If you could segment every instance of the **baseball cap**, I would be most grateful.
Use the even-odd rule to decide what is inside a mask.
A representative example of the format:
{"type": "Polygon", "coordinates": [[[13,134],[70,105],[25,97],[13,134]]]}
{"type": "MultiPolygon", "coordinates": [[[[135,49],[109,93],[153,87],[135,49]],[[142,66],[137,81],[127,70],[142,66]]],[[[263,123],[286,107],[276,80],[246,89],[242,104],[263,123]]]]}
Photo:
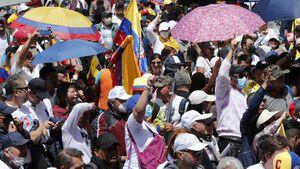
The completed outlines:
{"type": "Polygon", "coordinates": [[[282,152],[276,155],[273,161],[273,168],[276,169],[299,169],[300,167],[300,157],[298,155],[293,152],[285,151],[287,152],[282,152]]]}
{"type": "Polygon", "coordinates": [[[280,65],[271,65],[269,66],[263,71],[267,74],[271,73],[270,74],[270,78],[271,80],[275,80],[281,76],[285,74],[290,72],[289,69],[283,70],[278,66],[280,65]]]}
{"type": "Polygon", "coordinates": [[[189,72],[186,70],[178,70],[175,74],[175,76],[174,77],[176,86],[186,85],[190,85],[191,83],[191,78],[189,72]]]}
{"type": "Polygon", "coordinates": [[[279,42],[280,42],[279,36],[275,35],[274,35],[270,36],[270,37],[268,41],[273,40],[273,39],[279,42]]]}
{"type": "Polygon", "coordinates": [[[160,22],[159,28],[159,32],[164,31],[165,31],[169,30],[169,26],[168,22],[162,22],[161,24],[160,22]]]}
{"type": "Polygon", "coordinates": [[[291,104],[290,102],[289,109],[289,113],[293,119],[297,118],[298,115],[299,117],[300,109],[300,101],[299,99],[295,99],[291,104]]]}
{"type": "Polygon", "coordinates": [[[300,38],[296,39],[295,47],[296,46],[297,48],[300,44],[300,38]]]}
{"type": "Polygon", "coordinates": [[[165,87],[166,86],[170,85],[172,78],[168,76],[158,76],[156,80],[156,81],[153,86],[157,88],[165,87]]]}
{"type": "Polygon", "coordinates": [[[266,122],[278,113],[281,111],[275,111],[271,112],[265,109],[259,116],[258,121],[257,119],[256,127],[259,128],[260,128],[260,126],[266,122]]]}
{"type": "Polygon", "coordinates": [[[195,105],[197,105],[203,103],[205,101],[212,102],[216,100],[216,97],[214,95],[210,95],[201,90],[197,90],[193,91],[190,95],[188,99],[190,100],[190,104],[195,105]]]}
{"type": "Polygon", "coordinates": [[[0,114],[1,114],[5,115],[3,116],[10,115],[16,110],[18,109],[8,106],[5,102],[1,101],[0,102],[0,114]]]}
{"type": "Polygon", "coordinates": [[[183,150],[199,151],[204,149],[207,145],[208,144],[201,143],[195,135],[188,133],[183,133],[179,135],[178,135],[175,140],[174,143],[174,152],[177,152],[183,150]]]}
{"type": "Polygon", "coordinates": [[[98,149],[101,148],[105,150],[110,148],[113,144],[119,144],[118,140],[117,139],[113,134],[106,132],[104,134],[100,135],[99,136],[94,142],[94,149],[98,149]]]}
{"type": "Polygon", "coordinates": [[[110,99],[108,100],[113,99],[128,100],[129,99],[131,95],[128,95],[125,90],[123,86],[116,86],[112,89],[111,89],[108,95],[108,99],[110,99]]]}
{"type": "Polygon", "coordinates": [[[29,5],[28,7],[25,3],[21,3],[18,7],[18,8],[17,12],[19,13],[23,11],[25,11],[29,9],[29,5]]]}
{"type": "Polygon", "coordinates": [[[136,94],[132,96],[127,100],[126,105],[126,111],[130,113],[131,112],[132,112],[138,101],[141,95],[137,94],[136,94]]]}
{"type": "Polygon", "coordinates": [[[230,75],[236,74],[240,74],[245,72],[247,67],[235,65],[232,65],[230,68],[230,75]]]}
{"type": "Polygon", "coordinates": [[[270,65],[265,61],[264,60],[262,61],[257,62],[256,67],[255,65],[255,70],[260,69],[264,69],[270,65]]]}
{"type": "Polygon", "coordinates": [[[101,18],[111,17],[112,15],[112,13],[108,11],[103,11],[101,14],[101,18]]]}
{"type": "Polygon", "coordinates": [[[147,85],[147,78],[145,77],[137,77],[139,78],[135,78],[133,84],[133,91],[143,91],[145,86],[147,85]]]}
{"type": "Polygon", "coordinates": [[[22,146],[31,142],[31,140],[30,139],[26,139],[18,132],[9,132],[9,133],[5,135],[2,137],[1,137],[0,141],[2,144],[2,146],[4,149],[12,146],[22,146]]]}
{"type": "Polygon", "coordinates": [[[28,84],[28,88],[35,92],[36,95],[41,99],[49,98],[50,96],[48,92],[46,87],[46,83],[44,79],[40,78],[35,78],[31,80],[30,80],[28,84]]]}
{"type": "Polygon", "coordinates": [[[210,124],[213,120],[212,118],[213,114],[211,113],[204,114],[200,114],[200,113],[194,110],[191,110],[186,112],[182,115],[181,120],[182,126],[190,130],[193,126],[194,123],[198,121],[203,122],[207,124],[210,124]]]}
{"type": "Polygon", "coordinates": [[[168,5],[174,2],[171,0],[164,0],[164,5],[168,5]]]}

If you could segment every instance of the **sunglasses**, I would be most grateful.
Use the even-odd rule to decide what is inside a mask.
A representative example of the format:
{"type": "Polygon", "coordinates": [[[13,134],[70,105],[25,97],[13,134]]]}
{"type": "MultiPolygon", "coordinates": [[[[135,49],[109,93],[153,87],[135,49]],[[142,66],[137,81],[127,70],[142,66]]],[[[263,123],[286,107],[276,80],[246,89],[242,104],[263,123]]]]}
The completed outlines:
{"type": "Polygon", "coordinates": [[[163,63],[159,61],[157,62],[151,62],[151,64],[155,65],[155,64],[159,65],[163,63]]]}
{"type": "Polygon", "coordinates": [[[28,91],[28,87],[25,87],[21,88],[15,88],[15,90],[24,90],[28,91]]]}

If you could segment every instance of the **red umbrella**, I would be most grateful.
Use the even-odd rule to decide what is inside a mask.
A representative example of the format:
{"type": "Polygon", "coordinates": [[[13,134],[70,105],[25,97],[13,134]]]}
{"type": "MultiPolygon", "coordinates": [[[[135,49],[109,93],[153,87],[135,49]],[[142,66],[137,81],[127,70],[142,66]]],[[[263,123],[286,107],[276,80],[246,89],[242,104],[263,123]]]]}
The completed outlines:
{"type": "Polygon", "coordinates": [[[232,38],[236,36],[252,33],[255,31],[265,23],[259,16],[244,8],[240,7],[236,5],[223,4],[214,4],[202,7],[198,7],[189,13],[180,20],[171,31],[172,36],[176,39],[179,39],[191,42],[221,41],[227,40],[232,38]]]}

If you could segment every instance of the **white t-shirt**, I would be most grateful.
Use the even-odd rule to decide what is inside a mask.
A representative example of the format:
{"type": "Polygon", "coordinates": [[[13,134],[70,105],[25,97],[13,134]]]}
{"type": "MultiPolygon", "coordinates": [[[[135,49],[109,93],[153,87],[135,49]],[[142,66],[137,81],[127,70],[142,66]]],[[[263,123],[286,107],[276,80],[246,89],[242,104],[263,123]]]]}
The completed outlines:
{"type": "MultiPolygon", "coordinates": [[[[180,103],[184,98],[180,96],[175,95],[175,97],[173,99],[172,108],[173,106],[172,110],[173,108],[173,115],[171,119],[171,124],[173,124],[173,126],[178,127],[182,127],[181,120],[181,116],[179,112],[179,109],[180,103]]],[[[189,104],[186,104],[186,109],[188,105],[189,104]]]]}
{"type": "Polygon", "coordinates": [[[11,74],[15,74],[20,73],[20,74],[25,80],[28,85],[28,83],[29,81],[35,78],[39,77],[39,73],[42,68],[44,65],[42,64],[38,64],[34,66],[33,71],[30,71],[30,69],[23,66],[21,68],[17,68],[16,63],[16,61],[11,68],[11,74]]]}
{"type": "Polygon", "coordinates": [[[10,169],[10,167],[1,160],[0,161],[0,168],[3,169],[10,169]]]}
{"type": "Polygon", "coordinates": [[[260,59],[257,55],[253,54],[254,55],[251,55],[252,60],[251,65],[254,65],[254,67],[257,63],[258,61],[259,63],[260,59]]]}
{"type": "Polygon", "coordinates": [[[69,116],[62,127],[62,135],[63,147],[66,148],[75,148],[79,150],[84,154],[83,156],[83,160],[85,164],[89,163],[92,156],[91,151],[91,145],[90,141],[87,136],[88,136],[88,134],[84,129],[80,128],[77,124],[79,120],[83,113],[93,108],[93,104],[87,103],[79,103],[74,106],[69,116]]]}
{"type": "Polygon", "coordinates": [[[200,55],[197,59],[196,64],[196,68],[200,68],[198,67],[204,68],[204,75],[206,78],[210,78],[211,74],[212,74],[211,72],[210,61],[207,59],[201,56],[200,55]]]}
{"type": "Polygon", "coordinates": [[[36,105],[36,115],[38,118],[40,122],[44,122],[49,120],[51,118],[49,117],[54,117],[52,109],[52,107],[50,99],[46,98],[45,99],[40,102],[40,103],[36,105]]]}
{"type": "Polygon", "coordinates": [[[15,111],[12,114],[13,118],[17,118],[21,121],[23,122],[23,127],[26,131],[30,131],[30,130],[33,126],[34,125],[33,122],[35,119],[38,120],[39,120],[37,116],[36,117],[35,109],[32,105],[30,101],[25,102],[27,103],[22,104],[20,108],[19,108],[15,111]]]}
{"type": "Polygon", "coordinates": [[[1,57],[0,61],[2,61],[2,57],[5,53],[5,51],[8,46],[7,40],[7,36],[5,35],[2,37],[0,37],[0,59],[1,57]]]}
{"type": "Polygon", "coordinates": [[[131,146],[131,156],[127,158],[125,163],[123,169],[136,169],[140,168],[139,163],[136,152],[133,145],[128,133],[127,126],[130,131],[131,135],[133,138],[140,152],[143,152],[152,141],[154,137],[152,133],[156,133],[158,134],[154,128],[149,124],[144,121],[141,123],[137,122],[133,114],[131,114],[128,119],[126,124],[125,131],[125,135],[126,151],[128,156],[130,148],[131,146]],[[149,129],[150,127],[151,131],[149,129]]]}

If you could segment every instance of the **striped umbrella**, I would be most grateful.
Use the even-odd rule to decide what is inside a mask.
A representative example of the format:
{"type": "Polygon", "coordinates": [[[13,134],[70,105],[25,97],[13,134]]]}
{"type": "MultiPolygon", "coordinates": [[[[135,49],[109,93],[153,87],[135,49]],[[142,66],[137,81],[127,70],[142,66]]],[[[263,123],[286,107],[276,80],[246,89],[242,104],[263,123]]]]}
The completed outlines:
{"type": "Polygon", "coordinates": [[[44,30],[51,29],[55,35],[59,38],[63,40],[78,39],[94,41],[99,41],[100,35],[96,28],[87,17],[75,11],[63,8],[57,7],[37,7],[39,8],[34,8],[25,13],[23,16],[21,16],[15,21],[11,24],[11,28],[17,28],[29,33],[32,33],[37,30],[44,30]]]}

